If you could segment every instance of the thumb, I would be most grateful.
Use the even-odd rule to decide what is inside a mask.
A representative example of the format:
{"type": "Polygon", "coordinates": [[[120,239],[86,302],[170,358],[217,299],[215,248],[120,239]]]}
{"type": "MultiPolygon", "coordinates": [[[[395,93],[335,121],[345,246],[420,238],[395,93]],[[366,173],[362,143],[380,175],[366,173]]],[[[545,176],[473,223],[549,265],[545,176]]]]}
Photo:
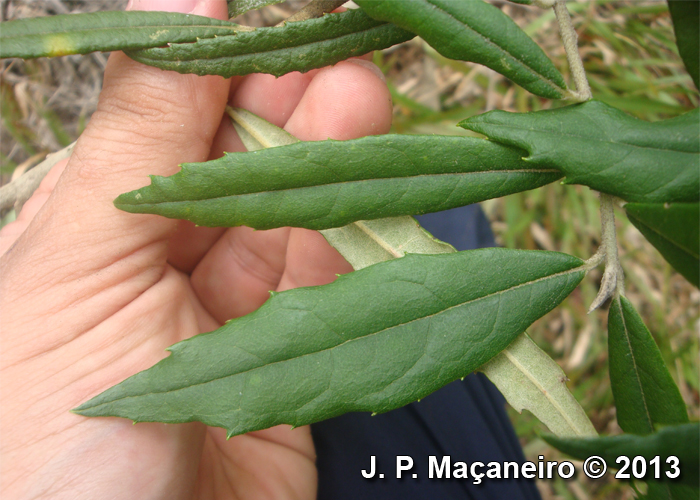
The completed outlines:
{"type": "MultiPolygon", "coordinates": [[[[10,259],[19,258],[24,265],[43,267],[44,277],[50,272],[54,283],[74,280],[108,267],[149,247],[148,257],[128,272],[139,273],[138,267],[154,268],[154,257],[165,263],[166,241],[178,222],[151,216],[136,216],[119,211],[112,204],[119,194],[147,185],[149,174],[169,175],[177,171],[179,163],[203,161],[207,159],[212,141],[222,118],[228,94],[229,81],[217,76],[182,75],[136,63],[120,51],[110,56],[98,107],[85,131],[78,141],[68,164],[51,196],[15,247],[8,251],[10,259]]],[[[128,8],[135,10],[168,10],[227,19],[226,0],[130,0],[128,8]]]]}

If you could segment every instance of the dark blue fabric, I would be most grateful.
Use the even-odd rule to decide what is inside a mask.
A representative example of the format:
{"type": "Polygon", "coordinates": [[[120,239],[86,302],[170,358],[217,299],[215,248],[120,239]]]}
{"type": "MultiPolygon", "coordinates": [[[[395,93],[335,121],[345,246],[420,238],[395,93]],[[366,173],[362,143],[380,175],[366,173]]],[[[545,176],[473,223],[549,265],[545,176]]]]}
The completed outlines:
{"type": "MultiPolygon", "coordinates": [[[[316,447],[319,476],[319,500],[350,500],[363,499],[386,500],[440,500],[463,499],[486,500],[539,500],[539,496],[533,480],[493,480],[483,477],[481,484],[475,486],[473,479],[428,479],[429,456],[436,456],[439,463],[448,454],[453,462],[494,462],[515,461],[521,463],[525,460],[519,443],[504,409],[505,401],[492,384],[481,374],[473,374],[460,381],[456,381],[418,402],[384,414],[373,416],[367,413],[352,413],[312,425],[312,433],[316,447]],[[403,474],[402,479],[396,479],[396,458],[399,454],[410,456],[414,462],[413,469],[403,474]],[[365,479],[360,471],[370,469],[370,458],[376,456],[377,475],[372,479],[365,479]],[[378,473],[385,473],[381,480],[378,473]]],[[[495,246],[488,222],[479,207],[474,205],[417,217],[420,223],[437,238],[449,242],[459,250],[495,246]]]]}

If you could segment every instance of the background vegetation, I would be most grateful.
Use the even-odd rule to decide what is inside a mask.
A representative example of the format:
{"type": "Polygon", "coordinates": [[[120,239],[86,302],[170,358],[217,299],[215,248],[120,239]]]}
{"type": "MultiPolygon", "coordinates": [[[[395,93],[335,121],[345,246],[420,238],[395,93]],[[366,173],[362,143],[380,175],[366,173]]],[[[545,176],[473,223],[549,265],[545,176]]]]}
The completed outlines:
{"type": "MultiPolygon", "coordinates": [[[[698,94],[677,53],[670,16],[664,0],[587,0],[568,4],[580,37],[579,45],[595,98],[649,121],[672,117],[698,106],[698,94]]],[[[99,54],[27,61],[3,61],[0,77],[0,174],[3,184],[41,161],[47,153],[61,148],[77,138],[96,106],[106,55],[99,54]]],[[[484,66],[446,60],[419,39],[375,54],[374,61],[384,70],[394,101],[394,133],[459,135],[470,133],[454,126],[454,122],[493,108],[520,112],[564,105],[560,102],[537,98],[484,66]]],[[[617,217],[622,262],[627,278],[627,295],[653,334],[694,420],[700,419],[698,363],[699,356],[700,292],[678,275],[624,217],[617,217]]],[[[571,381],[569,385],[600,433],[619,434],[608,377],[606,337],[607,307],[588,315],[586,311],[596,294],[601,271],[595,270],[560,307],[534,324],[529,332],[533,339],[562,365],[571,381]]],[[[500,245],[510,248],[558,250],[585,258],[593,254],[599,245],[600,226],[597,195],[586,187],[554,185],[482,203],[500,245]]],[[[500,1],[492,1],[510,14],[543,48],[567,77],[567,61],[552,12],[500,1]]],[[[127,0],[1,0],[0,9],[1,20],[74,12],[123,9],[127,0]]],[[[539,483],[543,498],[569,500],[631,498],[631,492],[612,481],[588,481],[579,476],[575,481],[539,483]]],[[[510,414],[529,458],[536,460],[539,454],[556,461],[560,455],[536,436],[544,427],[529,414],[510,414]]],[[[291,1],[247,14],[240,22],[258,26],[276,24],[306,2],[291,1]]],[[[14,219],[14,211],[1,214],[3,225],[14,219]]]]}

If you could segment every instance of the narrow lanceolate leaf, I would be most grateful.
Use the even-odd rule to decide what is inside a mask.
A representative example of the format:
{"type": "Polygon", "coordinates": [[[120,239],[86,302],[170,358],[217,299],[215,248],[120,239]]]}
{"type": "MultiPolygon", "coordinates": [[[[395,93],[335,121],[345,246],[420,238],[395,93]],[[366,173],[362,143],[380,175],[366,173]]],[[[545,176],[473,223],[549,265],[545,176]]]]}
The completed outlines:
{"type": "Polygon", "coordinates": [[[199,335],[170,347],[171,355],[153,367],[130,378],[80,406],[75,412],[89,416],[121,416],[137,421],[187,422],[195,420],[227,429],[230,436],[280,424],[303,425],[351,411],[385,412],[421,398],[442,386],[475,370],[497,354],[538,318],[557,306],[576,286],[584,275],[581,259],[553,252],[486,249],[439,255],[410,255],[345,275],[327,286],[295,289],[273,295],[258,311],[231,321],[214,332],[199,335]],[[454,280],[455,275],[469,278],[454,280]]]}
{"type": "Polygon", "coordinates": [[[49,57],[73,54],[84,54],[96,51],[105,51],[159,47],[171,42],[191,43],[201,39],[232,35],[245,28],[229,22],[198,16],[177,13],[130,11],[126,12],[114,11],[54,16],[9,21],[3,22],[0,31],[0,58],[16,57],[21,58],[49,57]]]}
{"type": "Polygon", "coordinates": [[[306,71],[341,61],[349,57],[362,55],[371,51],[385,48],[412,39],[415,35],[388,23],[374,20],[359,10],[350,10],[343,13],[325,15],[321,18],[285,24],[281,27],[262,28],[228,37],[207,38],[191,43],[172,43],[168,47],[126,52],[129,56],[140,62],[168,70],[201,75],[212,74],[227,77],[252,73],[267,73],[279,76],[294,71],[306,71]]]}
{"type": "Polygon", "coordinates": [[[697,202],[700,197],[700,114],[697,109],[672,119],[651,123],[640,120],[600,102],[591,101],[553,110],[526,113],[513,113],[494,111],[467,119],[460,126],[486,135],[493,140],[527,150],[530,154],[526,161],[544,168],[558,168],[566,175],[566,182],[586,185],[596,190],[614,195],[633,202],[697,202]]]}
{"type": "Polygon", "coordinates": [[[700,0],[668,0],[669,9],[673,22],[677,46],[686,68],[694,81],[696,88],[700,89],[699,77],[700,71],[700,36],[698,27],[700,23],[700,0]]]}
{"type": "Polygon", "coordinates": [[[678,272],[696,286],[700,286],[700,205],[696,203],[650,204],[629,203],[624,206],[630,220],[678,272]]]}
{"type": "MultiPolygon", "coordinates": [[[[508,401],[517,411],[528,410],[538,417],[551,431],[560,436],[577,436],[596,435],[595,430],[582,408],[566,387],[566,378],[559,365],[542,351],[524,332],[503,351],[480,368],[492,381],[508,401]]],[[[385,261],[411,254],[438,254],[456,252],[452,246],[436,239],[421,227],[413,217],[406,216],[356,222],[339,228],[328,229],[320,231],[328,242],[357,270],[385,261]]],[[[299,142],[294,136],[247,111],[228,109],[237,131],[247,149],[251,151],[269,147],[275,147],[299,142]]]]}
{"type": "Polygon", "coordinates": [[[203,226],[233,226],[244,225],[260,229],[288,226],[322,229],[342,226],[354,221],[439,211],[538,187],[560,178],[561,174],[555,170],[534,166],[522,160],[523,151],[479,139],[461,137],[388,135],[345,141],[310,142],[252,152],[228,154],[220,159],[201,164],[183,164],[181,172],[170,177],[152,177],[152,185],[116,198],[115,205],[120,209],[136,213],[152,213],[179,219],[187,219],[203,226]]]}
{"type": "Polygon", "coordinates": [[[537,346],[526,334],[522,334],[505,350],[485,365],[481,369],[503,394],[510,405],[519,412],[526,408],[548,427],[551,432],[558,436],[597,436],[597,432],[581,407],[566,386],[567,377],[556,362],[537,346]]]}
{"type": "MultiPolygon", "coordinates": [[[[602,456],[610,468],[620,468],[622,464],[616,463],[616,459],[621,456],[632,458],[636,456],[644,457],[648,461],[659,455],[662,472],[662,480],[671,481],[697,487],[700,468],[699,454],[700,450],[700,424],[696,423],[668,426],[652,434],[644,436],[629,434],[592,438],[562,438],[549,435],[543,435],[544,440],[561,451],[575,458],[583,460],[593,455],[602,456]],[[671,467],[666,462],[667,457],[676,456],[679,460],[680,476],[675,479],[669,478],[663,471],[671,471],[671,467]]],[[[648,466],[647,470],[653,475],[654,471],[653,466],[648,466]]],[[[627,472],[632,472],[630,466],[627,472]]]]}
{"type": "Polygon", "coordinates": [[[610,379],[616,406],[618,423],[625,432],[643,435],[652,433],[657,425],[684,423],[688,421],[686,406],[675,383],[668,372],[656,343],[637,312],[625,296],[613,299],[609,312],[608,335],[609,363],[610,379]]]}
{"type": "Polygon", "coordinates": [[[229,17],[233,18],[243,14],[251,10],[259,9],[266,6],[283,2],[285,0],[228,0],[228,5],[229,17]]]}
{"type": "Polygon", "coordinates": [[[564,96],[566,87],[564,79],[538,45],[511,19],[496,7],[480,0],[457,1],[451,0],[404,0],[399,2],[391,0],[357,0],[358,4],[372,17],[393,23],[420,36],[437,51],[445,57],[482,64],[504,75],[533,93],[544,97],[556,99],[564,96]]]}
{"type": "MultiPolygon", "coordinates": [[[[342,227],[320,230],[323,236],[352,266],[356,270],[362,269],[371,265],[403,256],[407,253],[420,254],[438,254],[455,252],[454,247],[435,238],[421,227],[413,217],[403,216],[364,221],[357,221],[342,227]]],[[[245,110],[228,108],[228,112],[232,116],[234,126],[245,147],[250,151],[298,143],[298,139],[284,130],[245,110]]]]}

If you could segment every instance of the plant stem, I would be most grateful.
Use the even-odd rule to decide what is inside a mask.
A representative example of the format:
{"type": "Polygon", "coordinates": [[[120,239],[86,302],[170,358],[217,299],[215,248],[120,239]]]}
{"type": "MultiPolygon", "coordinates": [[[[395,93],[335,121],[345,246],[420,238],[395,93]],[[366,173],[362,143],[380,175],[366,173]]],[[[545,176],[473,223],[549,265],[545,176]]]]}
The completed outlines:
{"type": "Polygon", "coordinates": [[[276,26],[281,26],[287,23],[301,21],[320,17],[327,13],[331,12],[348,1],[346,0],[312,0],[309,4],[295,13],[291,16],[280,23],[276,26]]]}
{"type": "MultiPolygon", "coordinates": [[[[624,274],[619,261],[614,216],[613,196],[604,193],[600,193],[601,213],[602,244],[598,251],[587,261],[586,266],[590,270],[605,261],[605,269],[598,294],[589,308],[589,313],[601,306],[605,301],[614,295],[624,294],[624,274]]],[[[553,7],[558,23],[568,62],[573,78],[576,91],[571,93],[571,98],[580,102],[592,99],[592,94],[578,48],[578,37],[572,22],[565,0],[555,0],[553,7]]]]}
{"type": "Polygon", "coordinates": [[[49,154],[44,161],[8,184],[0,188],[0,210],[4,210],[13,206],[18,214],[23,205],[31,196],[54,165],[71,155],[75,142],[55,153],[49,154]]]}
{"type": "Polygon", "coordinates": [[[619,259],[618,253],[614,215],[613,196],[606,194],[600,193],[601,209],[602,244],[598,252],[588,262],[592,261],[597,257],[604,255],[605,265],[605,269],[598,294],[589,309],[589,313],[601,306],[605,301],[614,295],[624,294],[624,274],[619,259]]]}
{"type": "Polygon", "coordinates": [[[555,0],[553,7],[559,27],[561,37],[564,45],[568,63],[572,74],[576,91],[570,93],[571,97],[575,100],[582,102],[592,98],[592,94],[585,72],[578,48],[578,36],[573,25],[569,12],[566,6],[565,0],[555,0]]]}
{"type": "Polygon", "coordinates": [[[543,9],[548,9],[553,7],[556,1],[557,0],[532,0],[532,5],[539,7],[543,9]]]}

